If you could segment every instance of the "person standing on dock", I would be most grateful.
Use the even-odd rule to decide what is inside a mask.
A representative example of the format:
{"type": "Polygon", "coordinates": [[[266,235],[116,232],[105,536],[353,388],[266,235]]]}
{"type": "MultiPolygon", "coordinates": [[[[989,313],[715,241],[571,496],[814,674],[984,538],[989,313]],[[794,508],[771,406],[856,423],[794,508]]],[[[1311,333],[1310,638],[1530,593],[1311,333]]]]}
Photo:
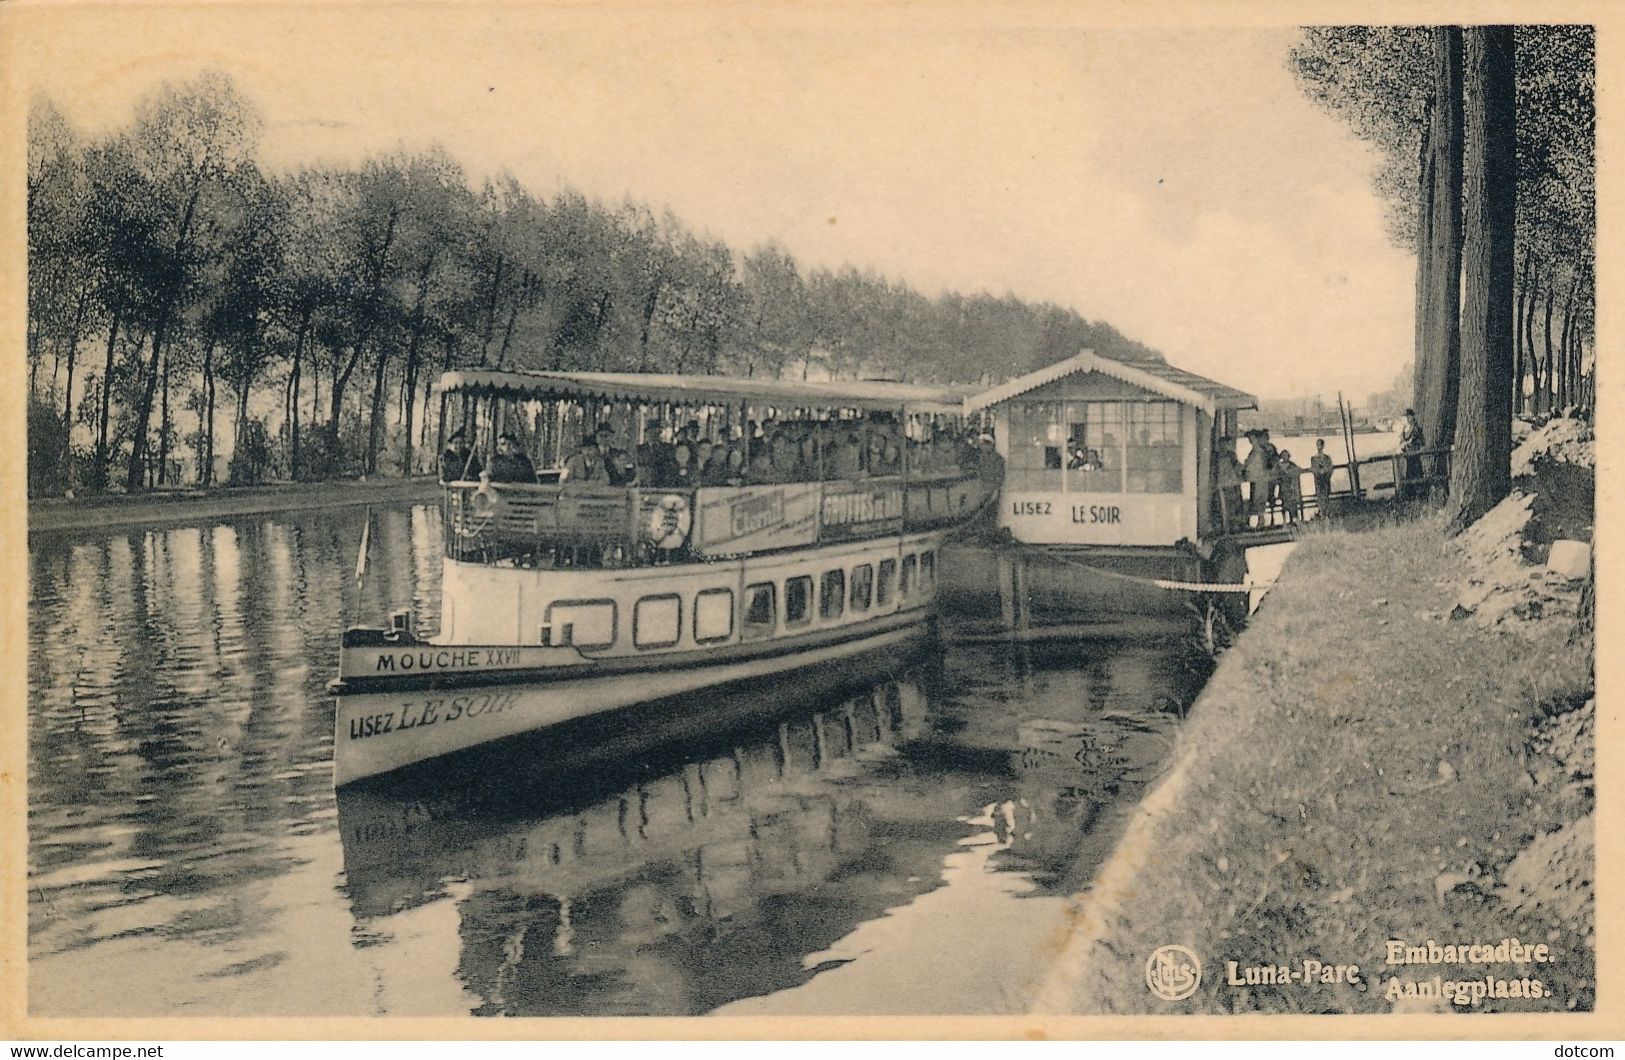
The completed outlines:
{"type": "Polygon", "coordinates": [[[997,451],[994,438],[991,434],[983,433],[979,439],[976,470],[984,504],[1000,492],[1005,478],[1005,460],[997,451]]]}
{"type": "Polygon", "coordinates": [[[1269,510],[1269,499],[1272,492],[1273,472],[1269,465],[1261,431],[1250,430],[1245,433],[1251,445],[1244,465],[1245,477],[1249,485],[1249,515],[1257,517],[1257,526],[1261,528],[1266,525],[1266,516],[1269,510]]]}
{"type": "MultiPolygon", "coordinates": [[[[1425,448],[1425,436],[1414,409],[1407,408],[1405,413],[1406,421],[1400,433],[1400,446],[1402,454],[1418,453],[1425,448]]],[[[1423,477],[1421,456],[1409,456],[1404,463],[1404,480],[1396,484],[1396,495],[1401,499],[1405,499],[1412,495],[1423,477]]]]}
{"type": "Polygon", "coordinates": [[[1226,437],[1220,439],[1215,455],[1215,479],[1218,491],[1221,524],[1226,531],[1240,527],[1245,529],[1246,517],[1242,495],[1243,470],[1236,453],[1236,442],[1234,438],[1226,437]]]}
{"type": "Polygon", "coordinates": [[[1319,437],[1316,441],[1316,453],[1311,457],[1309,466],[1313,478],[1316,497],[1316,510],[1319,517],[1329,517],[1329,512],[1333,466],[1333,461],[1325,451],[1325,440],[1319,437]]]}
{"type": "Polygon", "coordinates": [[[1265,457],[1265,466],[1268,473],[1268,490],[1266,507],[1270,514],[1270,521],[1273,526],[1276,508],[1281,497],[1280,480],[1277,471],[1279,452],[1270,439],[1270,431],[1266,428],[1260,428],[1259,433],[1261,444],[1265,457]]]}
{"type": "Polygon", "coordinates": [[[1290,451],[1282,450],[1278,455],[1275,471],[1275,480],[1284,512],[1285,523],[1292,524],[1300,522],[1303,518],[1301,487],[1301,476],[1303,469],[1292,461],[1290,451]]]}

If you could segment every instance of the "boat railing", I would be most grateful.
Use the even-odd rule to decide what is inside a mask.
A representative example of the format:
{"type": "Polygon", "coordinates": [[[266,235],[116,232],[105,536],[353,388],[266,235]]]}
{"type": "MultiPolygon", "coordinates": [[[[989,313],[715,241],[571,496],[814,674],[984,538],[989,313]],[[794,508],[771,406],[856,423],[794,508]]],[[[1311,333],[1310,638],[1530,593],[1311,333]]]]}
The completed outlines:
{"type": "Polygon", "coordinates": [[[443,510],[447,554],[455,559],[542,566],[627,566],[716,559],[949,525],[967,517],[983,503],[985,488],[974,473],[956,471],[922,475],[869,477],[860,479],[692,488],[654,488],[545,483],[455,481],[446,483],[443,510]]]}

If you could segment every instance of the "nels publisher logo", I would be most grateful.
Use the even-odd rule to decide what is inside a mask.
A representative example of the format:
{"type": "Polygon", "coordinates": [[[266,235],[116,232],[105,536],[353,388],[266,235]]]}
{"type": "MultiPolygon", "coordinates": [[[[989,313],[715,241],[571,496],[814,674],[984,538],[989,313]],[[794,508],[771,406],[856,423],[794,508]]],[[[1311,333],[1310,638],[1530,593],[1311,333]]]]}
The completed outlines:
{"type": "Polygon", "coordinates": [[[1166,1001],[1178,1001],[1190,997],[1196,990],[1201,978],[1201,966],[1199,960],[1192,950],[1183,945],[1163,945],[1152,953],[1147,963],[1146,974],[1147,986],[1154,995],[1166,1001]]]}

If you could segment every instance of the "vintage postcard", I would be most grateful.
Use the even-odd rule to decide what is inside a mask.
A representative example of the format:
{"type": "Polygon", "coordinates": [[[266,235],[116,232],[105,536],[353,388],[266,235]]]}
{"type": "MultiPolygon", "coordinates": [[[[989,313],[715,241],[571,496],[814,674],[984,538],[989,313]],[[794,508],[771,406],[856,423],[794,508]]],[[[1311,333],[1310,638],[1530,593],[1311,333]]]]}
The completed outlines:
{"type": "Polygon", "coordinates": [[[8,675],[0,757],[5,869],[0,1037],[35,1040],[333,1037],[1534,1037],[1580,1041],[1619,1033],[1617,866],[1600,801],[1617,790],[1604,633],[1610,409],[1608,288],[1621,248],[1598,242],[1598,199],[1610,191],[1608,63],[1625,22],[1607,5],[1145,4],[23,2],[0,7],[6,340],[8,675]]]}

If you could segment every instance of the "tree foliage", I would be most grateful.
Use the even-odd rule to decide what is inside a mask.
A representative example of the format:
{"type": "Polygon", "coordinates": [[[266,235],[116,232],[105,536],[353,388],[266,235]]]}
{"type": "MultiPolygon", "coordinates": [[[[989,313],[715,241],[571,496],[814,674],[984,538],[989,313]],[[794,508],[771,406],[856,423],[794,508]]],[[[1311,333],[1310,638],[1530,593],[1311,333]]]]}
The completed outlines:
{"type": "Polygon", "coordinates": [[[1158,360],[1158,353],[1067,307],[986,293],[921,293],[898,279],[855,267],[809,268],[771,241],[742,251],[636,202],[605,204],[568,189],[544,198],[506,174],[471,185],[458,163],[439,148],[378,154],[351,168],[304,166],[276,173],[258,162],[260,114],[223,73],[209,72],[188,83],[168,84],[138,103],[126,128],[84,137],[43,97],[31,109],[28,147],[29,367],[39,417],[55,409],[63,430],[30,432],[40,445],[83,449],[89,487],[103,487],[121,462],[127,489],[172,481],[176,439],[189,441],[193,480],[209,483],[216,475],[217,451],[255,450],[225,465],[237,480],[426,467],[431,385],[441,370],[457,366],[857,377],[966,382],[1003,378],[1090,348],[1109,357],[1158,360]],[[183,440],[176,432],[176,414],[188,417],[183,440]]]}
{"type": "MultiPolygon", "coordinates": [[[[1514,86],[1517,277],[1512,290],[1514,330],[1513,397],[1519,410],[1541,412],[1580,401],[1587,390],[1588,349],[1594,341],[1595,139],[1595,29],[1585,25],[1526,25],[1512,28],[1516,53],[1514,86]]],[[[1377,150],[1372,184],[1388,208],[1390,236],[1407,250],[1424,241],[1417,225],[1427,200],[1418,192],[1427,158],[1426,136],[1439,102],[1434,76],[1437,30],[1427,27],[1344,27],[1304,28],[1288,62],[1303,92],[1377,150]]],[[[1441,336],[1429,340],[1419,334],[1416,362],[1419,392],[1438,363],[1441,336]]],[[[1426,282],[1436,293],[1446,280],[1426,282]]]]}

